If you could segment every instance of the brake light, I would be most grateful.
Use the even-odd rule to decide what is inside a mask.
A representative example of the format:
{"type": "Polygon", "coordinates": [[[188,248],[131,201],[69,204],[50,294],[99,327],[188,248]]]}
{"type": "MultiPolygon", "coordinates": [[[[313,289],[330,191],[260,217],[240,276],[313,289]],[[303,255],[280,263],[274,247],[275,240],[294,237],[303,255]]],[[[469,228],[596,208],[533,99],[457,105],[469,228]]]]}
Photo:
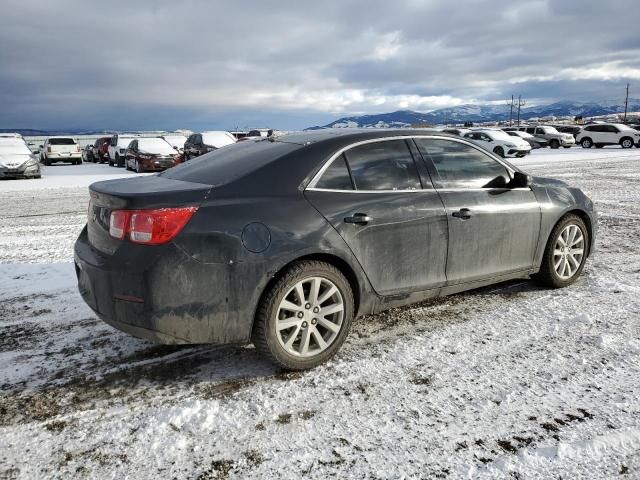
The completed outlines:
{"type": "Polygon", "coordinates": [[[51,153],[52,151],[52,150],[51,146],[47,146],[47,153],[51,153]]]}
{"type": "Polygon", "coordinates": [[[82,151],[81,150],[79,145],[76,145],[76,151],[78,152],[82,151]]]}
{"type": "Polygon", "coordinates": [[[118,210],[111,213],[109,233],[114,238],[122,240],[128,235],[130,240],[135,243],[151,245],[159,245],[167,243],[177,236],[197,210],[197,207],[184,207],[182,208],[170,208],[143,210],[118,210]]]}

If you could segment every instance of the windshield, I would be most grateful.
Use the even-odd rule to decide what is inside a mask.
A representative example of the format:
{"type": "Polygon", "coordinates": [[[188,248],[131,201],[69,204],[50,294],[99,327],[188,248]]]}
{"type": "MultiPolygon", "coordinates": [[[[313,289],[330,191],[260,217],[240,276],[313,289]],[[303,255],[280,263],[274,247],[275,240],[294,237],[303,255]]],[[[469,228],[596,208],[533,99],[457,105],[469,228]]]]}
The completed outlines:
{"type": "Polygon", "coordinates": [[[49,139],[48,140],[48,144],[51,145],[73,145],[77,142],[72,138],[51,138],[49,139]]]}
{"type": "Polygon", "coordinates": [[[257,141],[259,142],[240,142],[224,148],[219,149],[174,167],[159,175],[172,179],[211,185],[223,185],[260,168],[277,159],[299,148],[300,145],[282,142],[257,141]]]}
{"type": "Polygon", "coordinates": [[[171,146],[182,147],[183,147],[185,142],[186,142],[187,138],[183,136],[165,136],[167,137],[163,137],[165,141],[169,143],[171,146]]]}
{"type": "Polygon", "coordinates": [[[225,132],[203,132],[202,135],[203,144],[213,146],[218,148],[235,143],[235,139],[232,135],[225,132]]]}
{"type": "Polygon", "coordinates": [[[511,139],[510,135],[503,131],[486,131],[488,132],[484,132],[493,139],[496,140],[511,140],[511,139]]]}
{"type": "Polygon", "coordinates": [[[28,148],[25,143],[16,139],[9,139],[9,141],[5,141],[5,139],[0,139],[0,155],[13,155],[17,154],[22,155],[29,155],[32,153],[28,148]]]}
{"type": "Polygon", "coordinates": [[[174,148],[162,138],[139,138],[138,141],[138,150],[144,152],[156,154],[174,154],[176,153],[174,148]]]}

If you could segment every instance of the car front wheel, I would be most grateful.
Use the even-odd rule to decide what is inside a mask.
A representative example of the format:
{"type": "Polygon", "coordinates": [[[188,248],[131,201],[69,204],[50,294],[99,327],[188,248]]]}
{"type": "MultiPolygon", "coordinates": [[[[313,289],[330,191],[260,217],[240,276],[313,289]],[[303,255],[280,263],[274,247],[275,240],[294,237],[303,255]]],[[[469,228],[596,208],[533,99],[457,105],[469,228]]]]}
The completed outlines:
{"type": "Polygon", "coordinates": [[[634,146],[633,140],[630,138],[624,138],[620,141],[620,145],[624,148],[626,149],[631,148],[634,146]]]}
{"type": "Polygon", "coordinates": [[[572,284],[581,274],[586,260],[589,246],[589,233],[583,220],[575,214],[568,214],[560,220],[551,233],[547,244],[539,273],[534,278],[544,285],[554,288],[560,288],[572,284]]]}
{"type": "Polygon", "coordinates": [[[252,334],[252,340],[257,349],[281,367],[291,370],[300,370],[312,368],[328,360],[338,351],[348,334],[354,314],[354,304],[353,293],[348,281],[338,269],[327,263],[316,261],[302,261],[291,266],[285,272],[269,289],[265,294],[258,309],[252,334]]]}
{"type": "Polygon", "coordinates": [[[495,147],[493,150],[494,153],[499,156],[503,158],[504,158],[505,154],[504,149],[501,147],[495,147]]]}
{"type": "Polygon", "coordinates": [[[550,147],[553,149],[558,149],[560,146],[560,144],[558,140],[554,139],[550,141],[550,147]]]}

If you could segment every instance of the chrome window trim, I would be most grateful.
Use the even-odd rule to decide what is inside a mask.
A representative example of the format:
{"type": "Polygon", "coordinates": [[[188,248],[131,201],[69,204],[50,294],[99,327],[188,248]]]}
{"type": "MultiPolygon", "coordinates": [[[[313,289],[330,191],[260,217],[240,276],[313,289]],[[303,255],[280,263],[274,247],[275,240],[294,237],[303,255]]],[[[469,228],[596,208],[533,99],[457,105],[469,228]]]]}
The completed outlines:
{"type": "Polygon", "coordinates": [[[475,188],[468,188],[428,189],[398,190],[350,190],[330,189],[311,187],[306,189],[306,191],[328,192],[341,193],[350,193],[354,194],[367,193],[369,194],[374,193],[426,193],[430,192],[437,193],[474,192],[480,192],[501,190],[508,191],[531,191],[530,187],[507,188],[501,187],[475,188]]]}
{"type": "MultiPolygon", "coordinates": [[[[432,189],[387,190],[341,190],[317,188],[315,186],[318,182],[323,174],[335,159],[347,151],[358,146],[373,143],[395,140],[405,140],[419,138],[447,140],[463,144],[471,147],[488,156],[505,168],[513,178],[514,170],[491,153],[463,138],[455,138],[447,136],[437,135],[413,135],[398,135],[355,142],[342,148],[333,154],[324,164],[313,177],[305,189],[312,191],[345,192],[356,193],[388,193],[438,191],[484,191],[490,189],[439,189],[435,187],[432,189]]],[[[521,190],[519,189],[510,189],[513,190],[521,190]]],[[[529,188],[524,189],[529,191],[529,188]]]]}

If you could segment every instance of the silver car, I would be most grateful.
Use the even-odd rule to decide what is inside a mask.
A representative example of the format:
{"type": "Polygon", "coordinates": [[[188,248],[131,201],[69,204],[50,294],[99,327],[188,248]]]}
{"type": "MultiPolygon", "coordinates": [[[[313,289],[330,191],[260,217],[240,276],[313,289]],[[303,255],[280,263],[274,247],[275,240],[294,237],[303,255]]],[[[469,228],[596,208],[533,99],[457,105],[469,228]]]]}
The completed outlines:
{"type": "Polygon", "coordinates": [[[29,149],[22,137],[15,136],[13,137],[0,137],[0,178],[41,178],[41,173],[40,164],[38,158],[29,149]]]}

